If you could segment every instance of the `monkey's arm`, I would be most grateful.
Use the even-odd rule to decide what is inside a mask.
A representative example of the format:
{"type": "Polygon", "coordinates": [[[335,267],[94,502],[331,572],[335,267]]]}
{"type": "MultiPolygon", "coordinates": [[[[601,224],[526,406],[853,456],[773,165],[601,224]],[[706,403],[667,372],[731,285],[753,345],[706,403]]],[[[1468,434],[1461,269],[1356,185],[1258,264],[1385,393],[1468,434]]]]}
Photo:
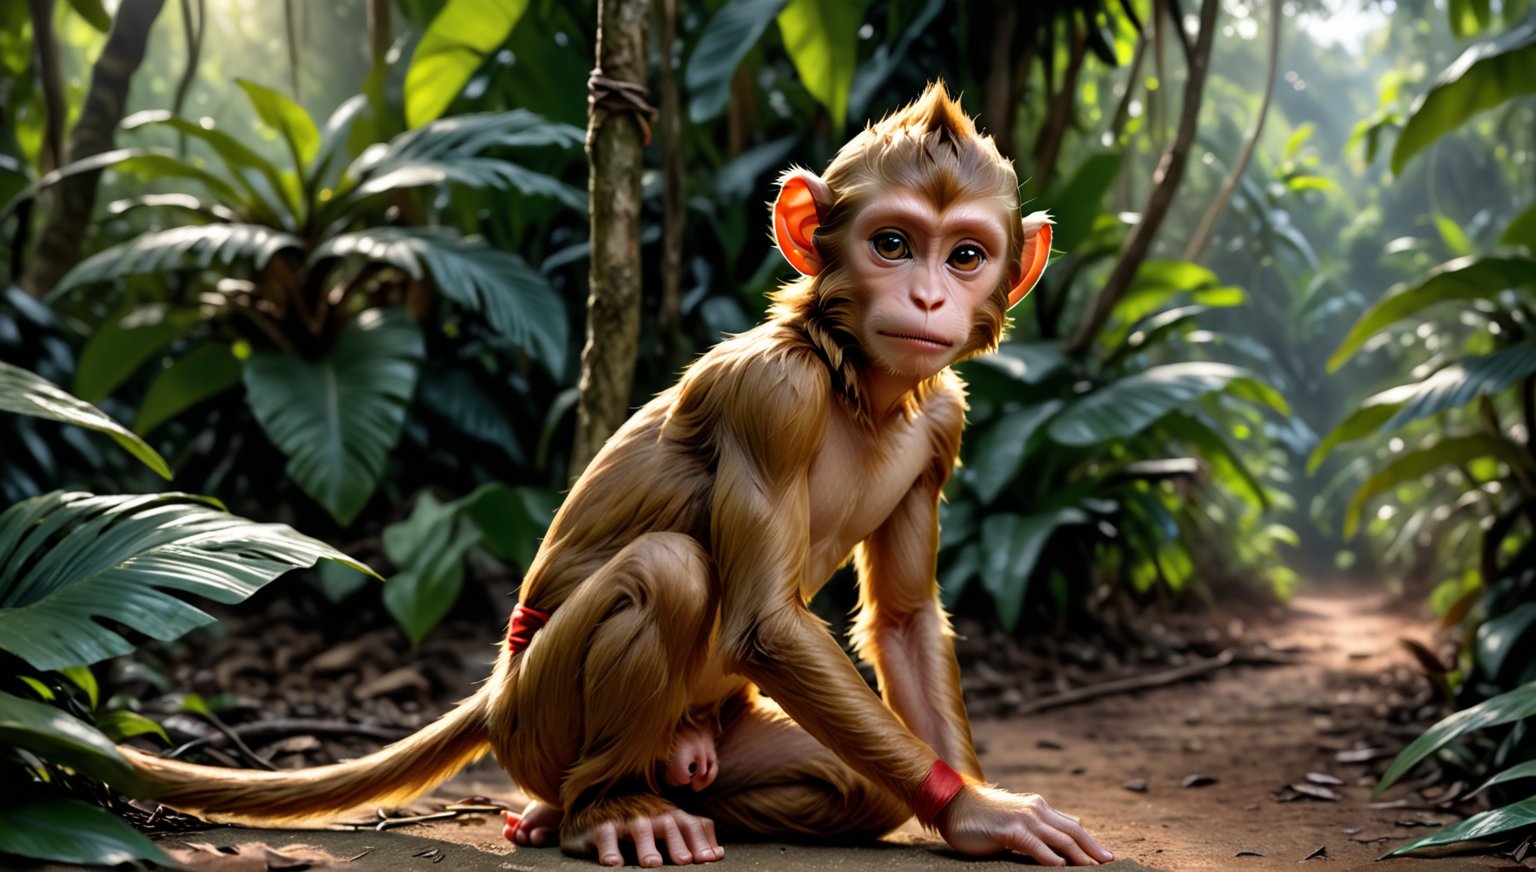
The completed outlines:
{"type": "Polygon", "coordinates": [[[980,780],[984,777],[975,751],[963,699],[949,621],[941,605],[936,577],[936,555],[939,537],[938,516],[939,481],[928,475],[918,482],[888,520],[858,549],[857,562],[860,580],[860,611],[851,636],[861,657],[874,664],[885,700],[915,734],[925,740],[956,770],[980,780]]]}

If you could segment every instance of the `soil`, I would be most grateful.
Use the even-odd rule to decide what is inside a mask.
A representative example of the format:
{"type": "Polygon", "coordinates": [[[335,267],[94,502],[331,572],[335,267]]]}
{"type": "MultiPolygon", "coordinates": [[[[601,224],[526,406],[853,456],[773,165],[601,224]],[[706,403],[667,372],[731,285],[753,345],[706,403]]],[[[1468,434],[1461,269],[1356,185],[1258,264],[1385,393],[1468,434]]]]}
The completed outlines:
{"type": "MultiPolygon", "coordinates": [[[[1207,639],[1272,653],[1267,666],[1245,657],[1191,680],[1153,689],[1113,694],[1060,708],[976,720],[973,731],[987,776],[1010,789],[1039,792],[1058,808],[1074,814],[1119,858],[1109,869],[1268,870],[1323,863],[1333,870],[1536,870],[1536,857],[1517,862],[1508,854],[1376,862],[1383,854],[1461,817],[1436,801],[1465,790],[1444,785],[1436,773],[1392,789],[1375,805],[1369,795],[1382,768],[1435,715],[1434,692],[1399,639],[1411,638],[1432,649],[1436,643],[1432,624],[1379,589],[1317,589],[1297,597],[1288,607],[1222,607],[1221,627],[1206,629],[1207,639]],[[1308,774],[1318,781],[1336,780],[1331,801],[1307,796],[1308,774]],[[1360,763],[1339,762],[1350,752],[1376,758],[1360,763]]],[[[408,869],[446,861],[445,869],[523,870],[591,866],[550,849],[516,849],[500,837],[500,818],[488,814],[382,832],[265,831],[226,829],[166,836],[161,843],[172,850],[193,843],[222,847],[307,844],[355,869],[408,869]]],[[[910,823],[874,845],[828,847],[729,843],[724,868],[846,869],[975,868],[910,823]]],[[[490,761],[459,775],[417,808],[428,811],[469,795],[519,806],[523,798],[490,761]]],[[[997,710],[987,689],[971,683],[980,710],[997,710]]],[[[254,861],[248,868],[285,868],[283,861],[254,861]]],[[[232,869],[233,857],[203,854],[232,869]]]]}

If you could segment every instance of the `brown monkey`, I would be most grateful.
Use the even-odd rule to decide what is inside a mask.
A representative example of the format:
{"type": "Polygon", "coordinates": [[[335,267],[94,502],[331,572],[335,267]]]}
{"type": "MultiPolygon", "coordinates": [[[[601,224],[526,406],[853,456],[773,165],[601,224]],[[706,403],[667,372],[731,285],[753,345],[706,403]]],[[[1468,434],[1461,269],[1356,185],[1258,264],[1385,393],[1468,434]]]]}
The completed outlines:
{"type": "Polygon", "coordinates": [[[1050,865],[1091,865],[1113,858],[1075,822],[1034,795],[1014,795],[984,784],[963,705],[948,620],[938,601],[935,569],[940,491],[956,461],[965,410],[963,386],[949,364],[996,348],[1010,303],[1026,294],[1044,268],[1051,231],[1042,213],[1020,219],[1015,172],[937,83],[916,102],[863,131],[840,150],[822,177],[801,169],[785,174],[772,216],[780,249],[803,276],[778,292],[770,321],[712,348],[614,434],[568,495],[525,578],[512,626],[491,679],[470,700],[417,734],[360,760],[298,772],[233,772],[125,752],[166,804],[231,821],[290,820],[418,795],[488,748],[537,804],[525,840],[542,841],[557,826],[561,847],[617,866],[626,842],[642,865],[683,864],[720,858],[714,826],[772,837],[879,834],[914,814],[964,854],[1017,851],[1050,865]],[[875,664],[884,701],[876,697],[805,603],[851,554],[858,565],[861,607],[853,635],[857,650],[875,664]],[[704,790],[668,789],[657,773],[678,735],[718,727],[718,775],[704,790]]]}

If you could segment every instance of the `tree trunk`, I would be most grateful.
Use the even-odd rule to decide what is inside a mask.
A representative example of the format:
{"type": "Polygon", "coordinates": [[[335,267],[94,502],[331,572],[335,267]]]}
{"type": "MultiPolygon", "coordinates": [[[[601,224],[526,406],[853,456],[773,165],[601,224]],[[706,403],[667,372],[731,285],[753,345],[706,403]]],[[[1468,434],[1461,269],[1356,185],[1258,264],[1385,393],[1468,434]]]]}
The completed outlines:
{"type": "Polygon", "coordinates": [[[1014,2],[1005,2],[996,12],[993,27],[988,74],[982,118],[1000,152],[1005,155],[1013,154],[1013,141],[1014,113],[1017,102],[1012,88],[1015,59],[1013,45],[1019,10],[1014,2]]]}
{"type": "Polygon", "coordinates": [[[1238,161],[1231,169],[1229,174],[1207,211],[1184,253],[1184,260],[1193,261],[1199,257],[1214,231],[1215,224],[1229,203],[1254,154],[1262,134],[1273,94],[1277,75],[1282,25],[1281,0],[1270,0],[1271,12],[1271,29],[1266,84],[1254,129],[1244,148],[1238,161]]]}
{"type": "Polygon", "coordinates": [[[59,49],[53,25],[54,0],[29,0],[33,34],[35,66],[44,101],[44,132],[40,155],[40,174],[47,174],[63,164],[63,132],[67,109],[59,60],[59,49]]]}
{"type": "Polygon", "coordinates": [[[1062,84],[1051,103],[1047,120],[1036,147],[1036,164],[1033,170],[1033,188],[1036,193],[1044,192],[1048,187],[1062,143],[1070,127],[1080,72],[1084,62],[1087,48],[1085,28],[1074,21],[1071,25],[1072,37],[1067,66],[1062,78],[1062,84]]]}
{"type": "Polygon", "coordinates": [[[1196,132],[1201,99],[1208,72],[1219,0],[1202,0],[1199,34],[1187,57],[1187,78],[1178,128],[1173,141],[1163,154],[1152,180],[1152,188],[1140,220],[1130,233],[1122,253],[1105,285],[1095,297],[1067,348],[1069,353],[1080,353],[1088,348],[1118,302],[1128,289],[1145,258],[1179,188],[1196,132]]]}
{"type": "Polygon", "coordinates": [[[391,0],[367,0],[367,20],[372,68],[377,69],[384,65],[390,44],[391,30],[391,0]]]}
{"type": "Polygon", "coordinates": [[[661,266],[662,290],[658,321],[662,359],[670,369],[678,364],[681,341],[681,298],[683,243],[687,212],[681,121],[680,94],[673,64],[677,0],[661,0],[660,78],[661,86],[661,145],[663,150],[664,172],[662,194],[663,217],[662,262],[661,266]]]}
{"type": "Polygon", "coordinates": [[[627,416],[632,389],[640,321],[640,227],[643,118],[631,111],[612,108],[619,102],[600,99],[599,77],[644,91],[646,57],[646,0],[598,0],[597,67],[594,73],[586,145],[590,167],[589,195],[590,201],[591,266],[586,341],[582,357],[576,431],[569,471],[573,482],[627,416]]]}
{"type": "MultiPolygon", "coordinates": [[[[74,162],[113,149],[116,129],[123,116],[132,76],[142,61],[151,28],[165,0],[122,0],[106,44],[93,67],[91,82],[81,114],[70,136],[68,162],[74,162]]],[[[38,244],[22,278],[22,287],[36,297],[50,290],[78,258],[94,207],[100,172],[90,172],[67,178],[56,186],[44,219],[38,244]]]]}

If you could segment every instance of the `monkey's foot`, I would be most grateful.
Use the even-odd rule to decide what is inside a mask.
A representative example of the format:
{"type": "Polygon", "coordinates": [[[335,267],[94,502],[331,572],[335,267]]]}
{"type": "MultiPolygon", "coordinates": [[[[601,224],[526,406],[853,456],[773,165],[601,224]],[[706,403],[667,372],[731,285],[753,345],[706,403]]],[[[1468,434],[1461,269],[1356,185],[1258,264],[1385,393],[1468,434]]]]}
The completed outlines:
{"type": "Polygon", "coordinates": [[[520,846],[541,847],[552,847],[558,844],[558,830],[563,818],[563,810],[535,800],[530,802],[520,814],[510,811],[504,812],[505,826],[503,832],[504,837],[520,846]]]}
{"type": "Polygon", "coordinates": [[[620,845],[628,845],[640,867],[657,867],[666,862],[676,865],[713,862],[722,858],[725,851],[718,845],[713,820],[686,813],[657,796],[638,795],[623,797],[610,797],[595,805],[575,812],[563,823],[561,848],[569,854],[592,856],[603,866],[621,866],[626,862],[620,845]]]}

